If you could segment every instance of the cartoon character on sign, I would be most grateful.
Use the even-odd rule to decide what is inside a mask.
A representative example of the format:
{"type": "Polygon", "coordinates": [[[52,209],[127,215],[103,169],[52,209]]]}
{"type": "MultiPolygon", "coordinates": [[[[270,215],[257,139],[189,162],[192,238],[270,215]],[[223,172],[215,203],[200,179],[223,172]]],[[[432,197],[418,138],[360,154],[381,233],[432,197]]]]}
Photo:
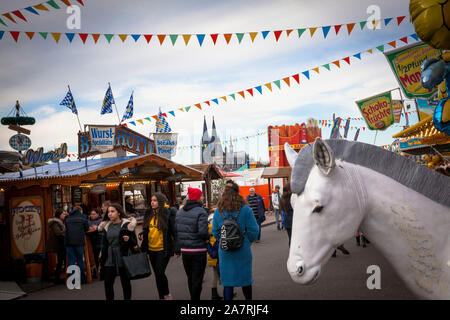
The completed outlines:
{"type": "MultiPolygon", "coordinates": [[[[450,0],[411,0],[409,9],[416,32],[420,39],[436,49],[450,50],[450,0]]],[[[422,65],[422,77],[421,81],[424,88],[430,89],[439,86],[438,95],[439,103],[434,112],[433,117],[433,122],[436,129],[450,135],[450,101],[447,94],[450,90],[450,51],[442,53],[440,58],[426,59],[422,65]]]]}
{"type": "Polygon", "coordinates": [[[17,248],[20,252],[22,254],[34,253],[38,247],[41,239],[42,226],[40,216],[40,207],[27,200],[21,202],[18,206],[12,209],[13,213],[12,224],[12,230],[14,242],[17,248]]]}

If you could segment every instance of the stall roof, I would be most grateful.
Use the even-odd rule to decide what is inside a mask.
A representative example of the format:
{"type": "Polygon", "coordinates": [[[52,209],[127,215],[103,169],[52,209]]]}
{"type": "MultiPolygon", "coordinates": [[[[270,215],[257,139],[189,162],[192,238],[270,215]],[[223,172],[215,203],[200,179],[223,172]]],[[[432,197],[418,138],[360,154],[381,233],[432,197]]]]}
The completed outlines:
{"type": "Polygon", "coordinates": [[[84,160],[76,161],[60,162],[59,167],[57,163],[52,163],[36,168],[36,172],[32,169],[25,170],[23,173],[24,177],[20,179],[19,172],[7,173],[0,176],[0,185],[15,185],[19,187],[24,187],[38,184],[44,186],[48,186],[52,184],[58,184],[79,185],[82,181],[89,180],[94,180],[113,172],[117,172],[124,168],[129,168],[137,166],[143,166],[149,163],[153,163],[159,168],[164,167],[168,169],[174,169],[176,172],[181,173],[186,177],[193,179],[202,179],[202,172],[195,169],[174,162],[154,154],[139,156],[129,156],[106,158],[87,160],[87,168],[84,160]]]}
{"type": "Polygon", "coordinates": [[[261,178],[290,178],[291,176],[291,171],[292,171],[291,167],[266,167],[263,172],[261,178]]]}
{"type": "MultiPolygon", "coordinates": [[[[223,178],[223,174],[222,176],[221,171],[215,164],[195,164],[191,165],[187,165],[189,167],[202,172],[203,174],[203,178],[202,176],[203,180],[209,172],[209,174],[211,179],[214,180],[223,178]]],[[[182,179],[186,181],[193,179],[182,179]]]]}
{"type": "Polygon", "coordinates": [[[434,126],[433,122],[433,118],[430,114],[430,116],[412,126],[393,136],[393,138],[410,139],[419,138],[423,138],[423,143],[431,145],[440,144],[445,144],[450,143],[450,137],[445,133],[438,131],[434,126]]]}

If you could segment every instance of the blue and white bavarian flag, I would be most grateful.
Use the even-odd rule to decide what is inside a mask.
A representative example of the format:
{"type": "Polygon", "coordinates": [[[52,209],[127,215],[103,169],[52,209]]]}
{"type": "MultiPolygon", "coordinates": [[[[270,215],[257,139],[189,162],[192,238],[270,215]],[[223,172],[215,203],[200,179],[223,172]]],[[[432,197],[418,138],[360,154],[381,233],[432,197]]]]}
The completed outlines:
{"type": "Polygon", "coordinates": [[[111,87],[109,85],[109,88],[108,88],[104,98],[101,111],[101,115],[105,114],[106,113],[111,113],[113,112],[112,108],[112,104],[116,104],[115,103],[112,93],[111,87]]]}
{"type": "Polygon", "coordinates": [[[161,111],[159,111],[158,118],[159,119],[156,124],[156,133],[169,133],[172,131],[168,123],[165,118],[162,114],[161,111]]]}
{"type": "Polygon", "coordinates": [[[69,88],[69,90],[62,102],[59,104],[68,107],[74,114],[78,115],[78,114],[74,99],[70,90],[69,88]]]}
{"type": "Polygon", "coordinates": [[[123,122],[125,120],[132,118],[133,114],[133,93],[132,93],[126,109],[122,119],[121,122],[123,122]]]}

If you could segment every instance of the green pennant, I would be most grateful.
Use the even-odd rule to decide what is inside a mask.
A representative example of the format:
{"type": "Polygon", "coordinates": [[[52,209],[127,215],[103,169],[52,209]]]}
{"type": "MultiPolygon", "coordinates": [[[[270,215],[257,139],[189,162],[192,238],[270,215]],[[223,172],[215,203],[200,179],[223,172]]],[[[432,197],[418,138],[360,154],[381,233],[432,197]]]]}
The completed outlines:
{"type": "Polygon", "coordinates": [[[240,44],[244,35],[244,33],[236,33],[237,39],[238,37],[239,44],[240,44]]]}
{"type": "Polygon", "coordinates": [[[277,80],[273,82],[279,87],[277,88],[281,89],[281,87],[280,80],[277,80]]]}
{"type": "Polygon", "coordinates": [[[230,94],[230,95],[235,101],[235,94],[230,94]]]}
{"type": "Polygon", "coordinates": [[[51,0],[46,2],[51,6],[56,9],[60,9],[60,7],[53,1],[55,0],[51,0]]]}
{"type": "Polygon", "coordinates": [[[362,30],[363,30],[367,22],[368,21],[362,21],[364,22],[360,22],[361,31],[362,30]]]}
{"type": "Polygon", "coordinates": [[[329,64],[326,64],[322,66],[324,67],[329,70],[330,70],[330,65],[329,64]]]}
{"type": "Polygon", "coordinates": [[[189,106],[185,108],[186,112],[188,112],[190,110],[191,106],[189,106]]]}
{"type": "Polygon", "coordinates": [[[7,26],[3,20],[1,19],[0,18],[0,23],[1,23],[5,26],[7,26]]]}
{"type": "Polygon", "coordinates": [[[384,45],[382,45],[377,47],[376,47],[379,51],[384,52],[384,45]]]}
{"type": "Polygon", "coordinates": [[[171,40],[173,45],[175,45],[175,43],[178,37],[178,34],[171,34],[170,37],[171,40]]]}
{"type": "Polygon", "coordinates": [[[45,40],[47,38],[48,32],[39,32],[39,33],[45,40]]]}
{"type": "Polygon", "coordinates": [[[151,122],[151,119],[148,117],[145,118],[145,119],[151,122]]]}
{"type": "Polygon", "coordinates": [[[112,38],[113,38],[114,34],[104,34],[104,35],[107,40],[109,44],[112,38]]]}
{"type": "Polygon", "coordinates": [[[298,29],[298,33],[299,39],[303,33],[304,33],[306,29],[298,29]]]}

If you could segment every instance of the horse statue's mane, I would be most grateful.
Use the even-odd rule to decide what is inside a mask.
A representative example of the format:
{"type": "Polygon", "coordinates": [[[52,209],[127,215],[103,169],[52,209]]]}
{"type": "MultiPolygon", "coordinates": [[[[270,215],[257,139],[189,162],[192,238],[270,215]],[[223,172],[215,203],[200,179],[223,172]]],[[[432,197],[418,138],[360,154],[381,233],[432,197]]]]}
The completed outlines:
{"type": "MultiPolygon", "coordinates": [[[[407,187],[445,206],[450,207],[450,178],[444,175],[431,170],[418,164],[414,161],[376,146],[364,143],[339,139],[331,139],[329,140],[322,140],[332,149],[335,159],[340,159],[346,162],[365,167],[387,176],[407,187]]],[[[291,188],[293,193],[301,194],[305,188],[306,182],[314,165],[314,161],[312,153],[314,142],[302,148],[298,154],[292,171],[291,188]]]]}

